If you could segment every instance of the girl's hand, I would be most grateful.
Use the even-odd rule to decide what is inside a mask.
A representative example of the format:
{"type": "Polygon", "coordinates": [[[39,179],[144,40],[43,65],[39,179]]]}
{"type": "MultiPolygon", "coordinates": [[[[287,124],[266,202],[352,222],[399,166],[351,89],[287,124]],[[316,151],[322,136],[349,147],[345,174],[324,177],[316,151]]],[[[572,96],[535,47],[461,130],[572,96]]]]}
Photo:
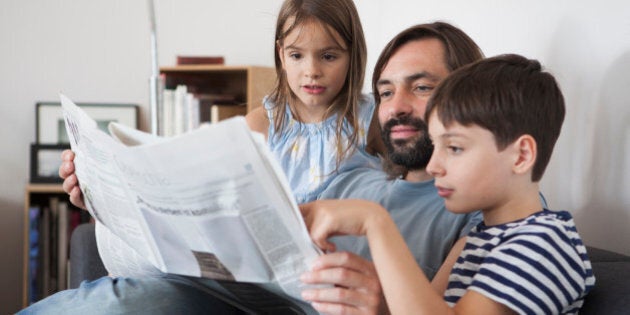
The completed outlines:
{"type": "Polygon", "coordinates": [[[337,235],[364,235],[368,232],[370,225],[379,220],[383,215],[388,216],[387,211],[380,205],[366,200],[350,199],[344,200],[321,200],[301,205],[300,208],[306,224],[312,238],[316,245],[326,251],[334,251],[335,247],[334,243],[327,241],[329,237],[337,235]]]}

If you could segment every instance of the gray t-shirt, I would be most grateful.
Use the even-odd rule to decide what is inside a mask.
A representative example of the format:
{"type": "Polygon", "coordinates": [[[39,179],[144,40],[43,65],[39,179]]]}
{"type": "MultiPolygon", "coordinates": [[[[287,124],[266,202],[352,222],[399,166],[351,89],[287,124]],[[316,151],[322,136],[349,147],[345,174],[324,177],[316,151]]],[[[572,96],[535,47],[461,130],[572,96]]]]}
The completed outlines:
{"type": "MultiPolygon", "coordinates": [[[[320,195],[319,199],[362,199],[377,202],[387,209],[395,222],[419,265],[429,279],[433,278],[445,259],[454,243],[462,237],[467,235],[470,229],[482,221],[482,217],[480,212],[469,214],[455,214],[450,212],[445,208],[443,200],[437,193],[433,180],[421,182],[411,182],[400,179],[389,180],[383,171],[365,168],[361,168],[341,174],[333,180],[320,195]]],[[[333,238],[338,251],[349,251],[371,260],[367,242],[364,237],[345,236],[333,238]]]]}

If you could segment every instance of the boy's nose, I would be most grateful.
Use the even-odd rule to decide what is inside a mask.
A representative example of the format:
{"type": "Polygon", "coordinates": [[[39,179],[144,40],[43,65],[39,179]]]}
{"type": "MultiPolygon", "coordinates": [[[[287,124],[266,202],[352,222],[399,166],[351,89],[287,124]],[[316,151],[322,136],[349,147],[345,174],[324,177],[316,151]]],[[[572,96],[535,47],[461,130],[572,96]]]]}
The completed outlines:
{"type": "Polygon", "coordinates": [[[433,177],[439,177],[444,175],[444,169],[440,164],[440,157],[439,157],[436,149],[435,148],[430,159],[426,167],[426,169],[427,173],[433,177]]]}

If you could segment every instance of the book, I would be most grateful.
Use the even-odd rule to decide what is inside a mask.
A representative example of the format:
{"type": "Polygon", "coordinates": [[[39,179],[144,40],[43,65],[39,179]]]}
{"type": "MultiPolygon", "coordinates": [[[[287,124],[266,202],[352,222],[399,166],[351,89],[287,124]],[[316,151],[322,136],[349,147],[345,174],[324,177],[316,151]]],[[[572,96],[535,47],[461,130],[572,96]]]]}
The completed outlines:
{"type": "Polygon", "coordinates": [[[36,205],[29,207],[29,232],[28,236],[29,252],[29,258],[28,291],[28,303],[29,305],[40,299],[40,287],[37,276],[40,271],[38,260],[40,253],[39,229],[40,223],[40,207],[36,205]]]}
{"type": "Polygon", "coordinates": [[[201,122],[200,118],[199,99],[192,93],[190,93],[188,86],[180,84],[174,90],[168,89],[162,90],[162,103],[158,116],[160,119],[158,135],[169,137],[185,133],[197,128],[201,122]]]}
{"type": "Polygon", "coordinates": [[[49,254],[48,260],[50,265],[49,268],[49,284],[47,296],[53,294],[59,290],[58,256],[59,252],[59,206],[60,200],[58,196],[53,196],[49,198],[49,206],[50,218],[49,222],[50,226],[49,254]]]}
{"type": "Polygon", "coordinates": [[[40,273],[38,273],[38,283],[42,283],[39,289],[39,297],[43,298],[49,295],[50,289],[50,251],[51,253],[50,244],[50,209],[47,205],[42,211],[40,225],[39,241],[41,249],[39,259],[40,273]]]}
{"type": "Polygon", "coordinates": [[[242,116],[246,115],[247,111],[246,106],[242,105],[225,105],[215,104],[210,107],[210,123],[217,123],[222,120],[236,116],[242,116]]]}
{"type": "Polygon", "coordinates": [[[224,65],[224,56],[184,56],[178,55],[176,58],[176,64],[179,65],[201,65],[201,64],[205,65],[209,64],[218,65],[224,65]]]}
{"type": "MultiPolygon", "coordinates": [[[[121,240],[133,255],[141,258],[152,268],[163,272],[229,282],[233,290],[255,283],[277,296],[291,300],[291,305],[299,304],[314,312],[300,297],[305,285],[298,278],[321,253],[311,240],[284,173],[268,148],[263,135],[250,131],[244,117],[234,117],[215,124],[205,124],[200,128],[176,137],[160,137],[115,123],[109,123],[109,135],[96,127],[94,120],[62,94],[61,100],[72,149],[79,158],[75,160],[76,172],[88,211],[97,222],[96,228],[121,240]]],[[[121,259],[116,267],[125,268],[127,260],[121,259]]],[[[110,250],[120,254],[121,246],[116,246],[110,250]]],[[[99,246],[99,250],[110,251],[99,246]]]]}
{"type": "Polygon", "coordinates": [[[57,276],[58,290],[63,290],[67,289],[67,264],[68,258],[69,236],[69,222],[68,203],[65,201],[59,201],[57,206],[58,210],[57,216],[58,220],[57,229],[58,227],[58,235],[57,239],[58,243],[57,248],[57,276]]]}

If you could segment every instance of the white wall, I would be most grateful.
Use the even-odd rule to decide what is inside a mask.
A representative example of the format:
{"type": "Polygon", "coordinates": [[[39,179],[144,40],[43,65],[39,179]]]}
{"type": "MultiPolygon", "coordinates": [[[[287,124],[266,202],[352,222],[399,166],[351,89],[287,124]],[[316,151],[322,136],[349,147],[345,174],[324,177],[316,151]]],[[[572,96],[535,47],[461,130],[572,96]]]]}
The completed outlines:
{"type": "MultiPolygon", "coordinates": [[[[410,25],[440,19],[458,25],[476,41],[488,56],[511,52],[538,59],[555,74],[563,89],[567,103],[567,115],[561,136],[543,183],[543,190],[552,208],[571,210],[586,243],[630,254],[630,111],[630,4],[626,1],[515,1],[419,1],[397,0],[375,1],[355,0],[363,22],[369,49],[367,88],[372,73],[371,69],[383,45],[395,34],[410,25]]],[[[60,90],[77,102],[132,102],[147,107],[150,66],[148,19],[146,1],[6,0],[0,13],[0,114],[1,163],[0,190],[0,247],[3,251],[0,262],[0,313],[16,312],[21,302],[22,228],[24,187],[28,180],[29,143],[35,139],[34,103],[41,100],[56,100],[60,90]]],[[[282,0],[205,1],[201,0],[156,0],[160,65],[173,65],[176,55],[224,55],[228,64],[273,65],[273,36],[276,13],[282,0]]],[[[148,126],[144,110],[141,126],[148,126]]]]}

